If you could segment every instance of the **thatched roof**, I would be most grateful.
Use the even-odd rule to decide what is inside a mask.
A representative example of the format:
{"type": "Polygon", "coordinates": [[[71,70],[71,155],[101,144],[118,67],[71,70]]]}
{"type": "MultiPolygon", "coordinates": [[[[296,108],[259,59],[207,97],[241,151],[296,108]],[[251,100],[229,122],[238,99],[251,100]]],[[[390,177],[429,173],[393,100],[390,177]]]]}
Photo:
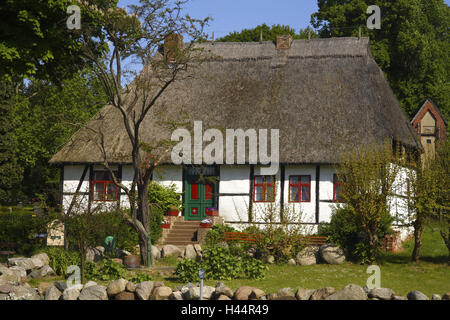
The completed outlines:
{"type": "MultiPolygon", "coordinates": [[[[290,49],[278,52],[273,42],[251,43],[207,43],[199,45],[212,57],[195,70],[191,79],[178,81],[165,92],[144,123],[141,129],[143,141],[169,140],[171,132],[159,123],[166,120],[186,120],[180,111],[184,111],[190,123],[203,120],[203,128],[253,129],[280,129],[280,163],[334,163],[338,161],[338,154],[340,150],[373,140],[380,141],[393,138],[407,146],[417,148],[415,135],[406,116],[370,52],[368,38],[333,38],[329,39],[294,40],[290,49]]],[[[104,106],[99,115],[87,125],[103,132],[109,161],[119,163],[130,163],[130,146],[120,114],[112,106],[104,106]]],[[[91,131],[85,128],[76,133],[70,141],[51,159],[50,163],[101,163],[103,158],[98,148],[98,139],[93,136],[91,131]]],[[[170,163],[169,155],[166,162],[170,163]]]]}

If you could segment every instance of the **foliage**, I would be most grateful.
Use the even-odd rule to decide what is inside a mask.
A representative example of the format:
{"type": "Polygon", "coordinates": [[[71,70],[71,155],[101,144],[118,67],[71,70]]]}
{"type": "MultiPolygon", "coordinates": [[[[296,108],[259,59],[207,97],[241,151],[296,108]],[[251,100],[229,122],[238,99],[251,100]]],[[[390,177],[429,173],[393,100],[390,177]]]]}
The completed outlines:
{"type": "Polygon", "coordinates": [[[129,281],[137,284],[138,283],[144,282],[147,281],[153,281],[154,279],[150,274],[142,272],[139,272],[133,275],[133,276],[129,278],[129,281]]]}
{"type": "Polygon", "coordinates": [[[272,25],[270,28],[267,24],[263,24],[251,29],[244,29],[239,32],[233,32],[229,34],[222,38],[217,39],[217,42],[255,42],[260,41],[260,36],[262,31],[262,41],[276,41],[276,35],[291,35],[295,39],[308,39],[308,34],[312,38],[316,38],[318,37],[317,33],[310,28],[300,29],[298,35],[295,30],[289,26],[283,25],[272,25]]]}
{"type": "Polygon", "coordinates": [[[176,268],[175,274],[181,281],[194,281],[198,279],[198,271],[202,268],[205,272],[205,279],[224,280],[228,280],[240,278],[259,279],[264,277],[268,267],[260,261],[249,256],[240,257],[233,254],[226,248],[218,247],[212,247],[205,250],[201,261],[185,259],[179,262],[176,268]]]}
{"type": "Polygon", "coordinates": [[[216,224],[212,226],[212,227],[207,233],[206,235],[205,244],[207,247],[213,247],[223,242],[223,238],[224,232],[236,232],[237,230],[232,227],[228,225],[222,224],[216,224]]]}
{"type": "MultiPolygon", "coordinates": [[[[347,259],[364,263],[368,263],[370,258],[371,248],[369,245],[368,238],[363,229],[356,221],[357,221],[353,211],[348,209],[346,205],[341,205],[334,209],[331,218],[330,223],[323,223],[319,225],[318,234],[323,236],[327,236],[327,242],[335,244],[343,249],[347,259]]],[[[392,234],[391,226],[393,219],[389,213],[384,213],[382,217],[379,229],[377,234],[379,239],[383,239],[387,235],[392,234]]],[[[382,242],[378,242],[378,250],[381,248],[382,242]]]]}
{"type": "Polygon", "coordinates": [[[321,38],[333,37],[358,36],[358,28],[362,26],[362,35],[370,37],[371,51],[377,63],[385,73],[393,90],[407,114],[412,118],[419,108],[427,98],[431,98],[439,107],[446,119],[450,118],[450,92],[448,88],[448,83],[450,68],[450,44],[448,36],[449,17],[450,10],[443,0],[352,0],[348,1],[332,0],[318,0],[318,12],[312,14],[311,23],[318,31],[321,38]],[[381,10],[381,29],[370,30],[366,29],[366,21],[369,16],[366,12],[369,5],[378,5],[381,10]]]}
{"type": "Polygon", "coordinates": [[[59,247],[48,247],[43,250],[49,257],[49,266],[54,270],[57,275],[62,276],[67,276],[66,272],[68,267],[71,265],[80,265],[80,260],[79,253],[75,251],[68,251],[63,249],[59,247]]]}
{"type": "Polygon", "coordinates": [[[102,281],[115,280],[122,278],[128,278],[129,275],[123,264],[114,261],[110,259],[103,259],[100,263],[96,264],[92,262],[86,262],[86,279],[93,280],[98,280],[102,281]]]}

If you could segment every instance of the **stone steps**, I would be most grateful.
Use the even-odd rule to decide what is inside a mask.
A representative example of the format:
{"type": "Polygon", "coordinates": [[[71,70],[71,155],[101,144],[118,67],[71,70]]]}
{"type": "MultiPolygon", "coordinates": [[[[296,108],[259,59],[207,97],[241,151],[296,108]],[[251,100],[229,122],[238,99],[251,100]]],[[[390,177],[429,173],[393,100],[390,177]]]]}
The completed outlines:
{"type": "Polygon", "coordinates": [[[165,238],[163,244],[169,244],[179,246],[185,246],[189,244],[194,244],[198,243],[197,238],[197,231],[200,227],[200,221],[176,221],[173,225],[168,234],[165,238]]]}

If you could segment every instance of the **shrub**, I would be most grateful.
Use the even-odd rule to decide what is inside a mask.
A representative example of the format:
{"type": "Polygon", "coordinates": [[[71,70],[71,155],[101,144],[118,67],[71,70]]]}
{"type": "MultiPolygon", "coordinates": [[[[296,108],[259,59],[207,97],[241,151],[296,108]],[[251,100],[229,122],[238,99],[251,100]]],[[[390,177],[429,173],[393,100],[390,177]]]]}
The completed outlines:
{"type": "Polygon", "coordinates": [[[242,270],[245,276],[245,278],[254,279],[260,279],[265,277],[266,272],[268,269],[267,265],[266,265],[259,260],[251,258],[246,258],[242,260],[242,270]]]}
{"type": "Polygon", "coordinates": [[[66,272],[68,267],[71,265],[80,265],[80,257],[78,252],[72,251],[67,251],[62,248],[58,247],[48,247],[43,250],[49,257],[49,266],[54,270],[57,275],[62,276],[67,276],[66,272]]]}
{"type": "Polygon", "coordinates": [[[131,282],[135,283],[139,283],[147,281],[152,281],[154,280],[152,276],[150,274],[141,272],[138,272],[128,279],[131,282]]]}
{"type": "Polygon", "coordinates": [[[213,247],[217,245],[222,242],[223,242],[223,238],[224,232],[236,232],[237,230],[230,226],[221,224],[216,224],[218,225],[213,225],[213,227],[207,232],[205,241],[205,245],[208,247],[213,247]]]}
{"type": "Polygon", "coordinates": [[[203,264],[198,261],[188,259],[184,259],[179,262],[176,267],[175,274],[181,281],[186,282],[192,282],[198,279],[198,271],[202,268],[203,264]]]}
{"type": "MultiPolygon", "coordinates": [[[[363,263],[370,262],[370,257],[371,249],[368,238],[362,228],[357,223],[352,211],[343,206],[339,206],[333,213],[329,224],[323,224],[319,225],[318,233],[323,236],[327,236],[327,241],[337,245],[343,249],[347,258],[351,260],[363,263]]],[[[391,227],[393,217],[388,213],[382,215],[380,226],[377,234],[380,240],[384,238],[387,235],[393,233],[391,227]]],[[[383,241],[379,241],[379,250],[381,247],[383,241]]]]}
{"type": "Polygon", "coordinates": [[[104,259],[98,264],[91,262],[86,262],[85,273],[86,279],[93,280],[107,281],[108,280],[114,280],[122,278],[128,278],[129,274],[123,265],[114,261],[110,259],[104,259]]]}

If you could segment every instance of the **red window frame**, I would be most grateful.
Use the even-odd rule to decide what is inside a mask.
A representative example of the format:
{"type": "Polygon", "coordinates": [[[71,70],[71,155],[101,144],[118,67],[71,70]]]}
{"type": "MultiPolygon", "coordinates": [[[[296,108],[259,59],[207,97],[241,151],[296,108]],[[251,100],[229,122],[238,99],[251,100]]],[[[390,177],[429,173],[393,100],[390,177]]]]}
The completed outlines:
{"type": "Polygon", "coordinates": [[[289,178],[289,189],[288,202],[293,203],[307,202],[311,202],[311,176],[309,175],[290,175],[289,178]],[[291,188],[298,188],[298,201],[291,201],[291,188]],[[302,200],[302,187],[308,187],[308,199],[310,200],[302,200]],[[308,179],[308,183],[302,183],[302,177],[307,177],[308,179]],[[293,183],[290,178],[295,178],[299,179],[297,183],[293,183]]]}
{"type": "Polygon", "coordinates": [[[276,193],[275,190],[276,184],[276,180],[275,176],[271,175],[255,175],[253,181],[253,201],[256,202],[260,203],[269,202],[274,202],[276,193]],[[262,199],[264,200],[256,200],[256,188],[258,187],[262,187],[263,192],[262,193],[262,199]],[[267,191],[268,187],[272,187],[273,192],[272,199],[268,199],[267,194],[268,196],[267,191]],[[257,183],[255,179],[262,178],[262,183],[257,183]],[[272,179],[269,183],[268,178],[272,179]]]}
{"type": "MultiPolygon", "coordinates": [[[[109,172],[105,170],[96,170],[93,172],[92,189],[92,201],[110,202],[118,200],[118,187],[115,185],[109,172]],[[109,179],[102,178],[102,180],[97,180],[96,177],[99,173],[103,173],[103,177],[107,176],[109,179]],[[96,185],[103,185],[102,191],[96,191],[96,185]],[[108,191],[108,186],[113,185],[113,191],[111,192],[108,191]],[[98,196],[101,195],[101,197],[98,196]]],[[[115,172],[115,173],[117,177],[117,172],[115,172]]]]}
{"type": "Polygon", "coordinates": [[[341,192],[343,191],[345,184],[346,183],[338,181],[338,177],[337,174],[334,174],[333,177],[333,201],[336,202],[343,202],[343,199],[338,199],[336,196],[337,191],[337,187],[339,187],[341,188],[341,192]]]}

